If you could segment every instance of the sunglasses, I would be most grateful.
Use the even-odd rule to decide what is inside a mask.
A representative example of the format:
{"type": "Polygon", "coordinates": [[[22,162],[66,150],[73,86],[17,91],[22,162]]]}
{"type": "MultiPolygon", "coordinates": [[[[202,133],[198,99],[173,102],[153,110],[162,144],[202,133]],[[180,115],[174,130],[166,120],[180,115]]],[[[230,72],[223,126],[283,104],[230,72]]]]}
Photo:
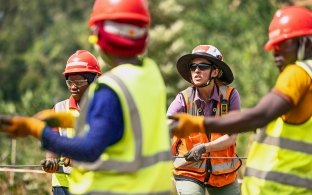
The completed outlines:
{"type": "Polygon", "coordinates": [[[199,70],[205,70],[209,69],[213,67],[213,64],[201,63],[197,63],[199,64],[193,63],[195,64],[191,64],[190,63],[189,68],[191,71],[195,71],[197,67],[199,70]]]}
{"type": "Polygon", "coordinates": [[[73,81],[69,80],[66,80],[66,83],[68,87],[72,87],[74,85],[79,88],[84,86],[88,84],[87,80],[77,80],[73,81]]]}

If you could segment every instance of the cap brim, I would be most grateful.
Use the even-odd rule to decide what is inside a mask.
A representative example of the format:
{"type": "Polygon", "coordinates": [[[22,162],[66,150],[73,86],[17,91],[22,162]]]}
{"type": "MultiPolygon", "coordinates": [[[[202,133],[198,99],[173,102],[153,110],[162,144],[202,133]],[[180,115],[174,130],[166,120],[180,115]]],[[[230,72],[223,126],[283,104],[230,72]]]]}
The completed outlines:
{"type": "Polygon", "coordinates": [[[270,39],[267,42],[263,48],[264,48],[264,50],[268,51],[272,50],[274,46],[279,44],[284,41],[288,39],[291,39],[297,37],[303,36],[307,36],[312,35],[312,29],[302,29],[301,31],[297,31],[292,33],[288,33],[287,35],[282,36],[282,35],[276,38],[270,39]]]}
{"type": "Polygon", "coordinates": [[[73,70],[68,70],[63,72],[64,77],[65,76],[71,74],[87,73],[93,73],[98,75],[99,77],[101,74],[101,73],[96,71],[90,70],[83,70],[71,69],[73,70]]]}
{"type": "Polygon", "coordinates": [[[224,62],[218,59],[213,56],[206,53],[195,53],[193,54],[187,54],[179,58],[176,65],[178,71],[183,78],[187,81],[191,83],[191,76],[189,68],[189,66],[194,58],[204,58],[208,60],[214,64],[220,69],[221,69],[223,73],[221,77],[217,79],[227,85],[233,82],[234,78],[233,74],[229,66],[224,62]]]}

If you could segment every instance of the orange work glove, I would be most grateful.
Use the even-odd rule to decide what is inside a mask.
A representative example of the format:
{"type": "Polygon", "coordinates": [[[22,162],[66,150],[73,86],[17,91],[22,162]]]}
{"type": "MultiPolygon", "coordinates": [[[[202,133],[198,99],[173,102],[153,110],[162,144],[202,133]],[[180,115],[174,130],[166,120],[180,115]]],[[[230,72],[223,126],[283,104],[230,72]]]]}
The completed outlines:
{"type": "Polygon", "coordinates": [[[204,116],[194,116],[184,113],[179,113],[172,116],[169,116],[168,118],[173,120],[171,123],[169,128],[172,136],[176,136],[182,138],[187,136],[192,133],[201,132],[205,133],[204,118],[204,116]]]}
{"type": "Polygon", "coordinates": [[[48,126],[53,127],[69,128],[73,128],[75,123],[75,116],[70,112],[56,112],[53,110],[44,110],[40,112],[39,112],[33,116],[35,118],[46,122],[48,126]]]}
{"type": "Polygon", "coordinates": [[[11,136],[14,137],[24,137],[28,135],[31,135],[39,139],[41,138],[42,131],[46,125],[45,122],[38,120],[34,118],[19,116],[9,116],[1,115],[0,118],[0,131],[5,132],[11,136]]]}
{"type": "Polygon", "coordinates": [[[42,160],[41,162],[42,168],[45,172],[49,173],[53,173],[57,172],[59,166],[58,162],[59,164],[59,159],[57,158],[50,158],[48,159],[42,160]]]}

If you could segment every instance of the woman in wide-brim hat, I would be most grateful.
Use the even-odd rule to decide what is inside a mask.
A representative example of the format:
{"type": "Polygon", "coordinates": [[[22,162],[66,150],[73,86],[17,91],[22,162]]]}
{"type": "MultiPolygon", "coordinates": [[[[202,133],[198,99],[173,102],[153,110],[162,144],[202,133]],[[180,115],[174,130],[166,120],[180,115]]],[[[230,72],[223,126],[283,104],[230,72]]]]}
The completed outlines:
{"type": "MultiPolygon", "coordinates": [[[[174,157],[173,162],[174,167],[173,171],[176,188],[179,194],[196,194],[205,195],[205,189],[212,195],[240,195],[239,186],[237,182],[237,171],[242,164],[240,160],[236,158],[236,134],[230,134],[212,133],[208,135],[201,133],[194,133],[189,136],[183,137],[173,136],[172,141],[171,150],[174,157]],[[225,159],[211,158],[206,157],[225,157],[225,159]]],[[[199,45],[193,49],[192,54],[187,54],[178,59],[177,64],[177,68],[182,77],[192,85],[179,93],[168,108],[167,115],[173,115],[182,112],[197,116],[199,115],[207,117],[220,117],[230,111],[236,110],[240,110],[240,99],[238,91],[228,85],[234,80],[233,74],[229,66],[223,60],[222,55],[218,49],[211,45],[199,45]]]]}
{"type": "Polygon", "coordinates": [[[224,84],[227,85],[233,82],[234,78],[233,74],[230,68],[223,60],[222,54],[220,52],[216,47],[209,45],[200,45],[196,47],[195,47],[192,52],[191,54],[187,54],[179,58],[176,65],[179,73],[185,80],[191,83],[192,83],[191,76],[190,67],[189,67],[191,64],[193,59],[198,58],[205,58],[219,69],[221,70],[219,74],[217,79],[224,84]]]}

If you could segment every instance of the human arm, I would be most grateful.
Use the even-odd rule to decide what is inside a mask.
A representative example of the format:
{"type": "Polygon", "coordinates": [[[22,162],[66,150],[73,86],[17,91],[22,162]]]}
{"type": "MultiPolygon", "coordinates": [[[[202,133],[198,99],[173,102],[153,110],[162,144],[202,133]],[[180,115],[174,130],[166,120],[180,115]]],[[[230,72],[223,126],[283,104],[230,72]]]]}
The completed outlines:
{"type": "Polygon", "coordinates": [[[57,136],[57,137],[48,130],[44,130],[42,137],[42,146],[46,149],[54,152],[71,158],[75,160],[92,162],[99,158],[99,156],[103,153],[107,146],[111,145],[115,143],[122,137],[123,133],[123,122],[121,106],[117,96],[110,88],[106,87],[101,87],[101,89],[95,92],[93,100],[92,100],[88,109],[87,120],[90,126],[90,130],[85,136],[81,137],[76,136],[73,138],[69,138],[57,136]]]}
{"type": "Polygon", "coordinates": [[[182,94],[179,93],[171,103],[169,107],[168,108],[167,112],[167,116],[169,116],[173,115],[177,113],[184,112],[185,108],[185,106],[182,94]]]}
{"type": "MultiPolygon", "coordinates": [[[[224,134],[224,135],[210,142],[205,144],[206,150],[209,152],[214,151],[223,150],[227,148],[236,143],[237,134],[224,134]]],[[[232,91],[232,92],[229,99],[229,112],[232,111],[240,111],[241,107],[239,106],[241,105],[239,92],[234,88],[232,91]]],[[[223,115],[222,117],[226,116],[227,115],[223,115]]]]}
{"type": "Polygon", "coordinates": [[[237,134],[233,134],[229,135],[230,134],[226,134],[222,136],[215,140],[204,144],[206,151],[206,152],[210,152],[223,150],[231,146],[236,143],[237,134]]]}
{"type": "MultiPolygon", "coordinates": [[[[220,119],[204,119],[199,117],[185,116],[182,114],[170,117],[177,121],[171,128],[171,133],[181,136],[191,133],[190,131],[186,132],[188,128],[193,131],[204,131],[205,127],[207,127],[207,132],[236,133],[254,130],[255,128],[262,127],[278,117],[283,116],[283,120],[293,123],[302,123],[310,117],[308,112],[303,112],[293,111],[293,107],[297,107],[301,100],[310,88],[311,84],[311,79],[305,71],[296,65],[290,65],[285,68],[278,78],[273,90],[263,97],[255,107],[244,110],[241,112],[234,111],[220,119]],[[231,130],[226,128],[233,126],[231,130]],[[302,116],[299,119],[298,115],[302,116]],[[305,113],[305,115],[301,114],[305,113]]],[[[301,106],[299,110],[305,111],[305,108],[301,106]]]]}
{"type": "Polygon", "coordinates": [[[274,119],[290,110],[291,104],[280,96],[274,93],[275,92],[271,92],[264,96],[255,107],[244,110],[240,112],[236,111],[231,112],[223,117],[218,119],[205,118],[204,122],[206,130],[206,132],[211,132],[230,133],[228,134],[244,132],[252,130],[256,128],[262,127],[274,119]]]}
{"type": "Polygon", "coordinates": [[[107,146],[114,144],[123,136],[123,120],[121,106],[117,95],[109,87],[102,87],[94,94],[94,98],[91,102],[87,112],[87,122],[89,123],[90,129],[86,135],[82,137],[75,136],[74,138],[61,137],[57,132],[53,131],[51,127],[47,126],[46,122],[31,117],[15,116],[0,116],[0,130],[14,137],[23,137],[29,135],[31,135],[40,140],[41,140],[43,148],[58,154],[64,156],[80,161],[86,161],[91,162],[96,160],[103,153],[107,146]]]}
{"type": "Polygon", "coordinates": [[[48,151],[47,151],[45,156],[47,159],[52,158],[58,158],[58,155],[52,152],[48,151]]]}
{"type": "Polygon", "coordinates": [[[255,107],[244,110],[240,112],[238,111],[233,111],[221,118],[205,118],[201,116],[194,116],[188,115],[184,113],[179,113],[168,118],[173,119],[175,122],[170,125],[171,134],[180,137],[184,137],[191,133],[196,132],[204,132],[208,133],[213,132],[226,133],[230,134],[244,132],[252,130],[255,128],[262,127],[269,122],[287,112],[291,109],[291,103],[284,99],[280,96],[272,92],[263,97],[260,101],[255,107]]]}
{"type": "Polygon", "coordinates": [[[254,108],[248,109],[237,116],[233,115],[233,119],[228,119],[230,123],[230,120],[236,121],[241,121],[238,127],[243,126],[242,132],[247,130],[253,130],[251,128],[263,127],[265,125],[276,118],[282,116],[283,120],[293,124],[297,123],[301,123],[307,120],[310,116],[308,109],[302,106],[306,104],[300,104],[310,89],[312,81],[309,75],[300,67],[296,65],[288,65],[280,74],[273,89],[272,89],[270,93],[263,97],[260,101],[254,108]]]}

